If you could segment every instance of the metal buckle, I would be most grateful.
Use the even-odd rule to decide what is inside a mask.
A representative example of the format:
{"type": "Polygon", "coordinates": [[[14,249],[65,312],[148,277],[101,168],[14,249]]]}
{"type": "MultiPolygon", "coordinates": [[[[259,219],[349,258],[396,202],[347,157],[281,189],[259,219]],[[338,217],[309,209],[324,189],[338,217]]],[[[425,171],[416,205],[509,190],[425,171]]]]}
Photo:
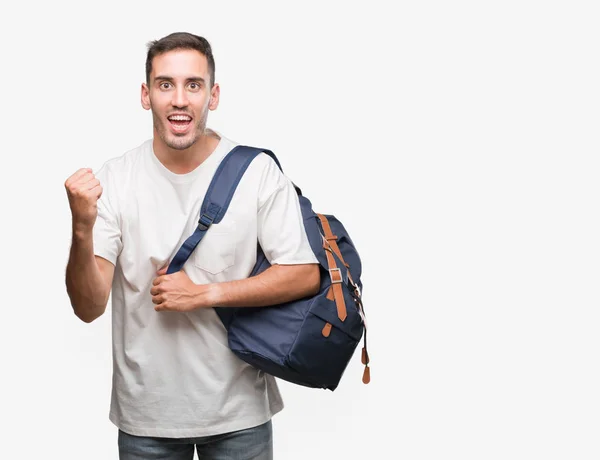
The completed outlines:
{"type": "Polygon", "coordinates": [[[340,268],[332,268],[334,269],[329,269],[329,273],[331,281],[332,284],[341,283],[343,282],[343,279],[340,268]],[[337,272],[339,277],[339,280],[334,280],[333,276],[333,272],[337,272]]]}
{"type": "Polygon", "coordinates": [[[350,285],[354,290],[354,292],[360,299],[361,295],[361,292],[359,286],[353,282],[349,275],[348,280],[348,281],[350,285]]]}

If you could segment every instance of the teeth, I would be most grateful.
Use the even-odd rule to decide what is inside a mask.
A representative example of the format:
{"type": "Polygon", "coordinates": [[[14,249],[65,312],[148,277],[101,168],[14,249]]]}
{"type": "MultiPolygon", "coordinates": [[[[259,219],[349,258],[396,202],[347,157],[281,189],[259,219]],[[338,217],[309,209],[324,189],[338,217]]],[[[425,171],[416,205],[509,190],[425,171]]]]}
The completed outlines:
{"type": "Polygon", "coordinates": [[[173,116],[169,117],[169,120],[176,121],[190,121],[191,119],[190,117],[186,116],[181,116],[177,115],[179,116],[173,116]]]}

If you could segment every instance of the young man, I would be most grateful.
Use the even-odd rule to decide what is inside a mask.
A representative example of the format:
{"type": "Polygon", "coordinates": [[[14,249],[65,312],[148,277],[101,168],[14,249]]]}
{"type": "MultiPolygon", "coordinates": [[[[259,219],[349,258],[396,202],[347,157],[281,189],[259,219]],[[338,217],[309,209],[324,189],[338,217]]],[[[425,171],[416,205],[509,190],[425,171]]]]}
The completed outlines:
{"type": "Polygon", "coordinates": [[[319,289],[319,271],[304,230],[298,200],[293,185],[266,154],[259,155],[245,172],[223,220],[212,226],[180,272],[166,275],[166,267],[183,242],[194,232],[205,192],[221,160],[237,144],[206,127],[208,112],[218,108],[220,89],[214,78],[215,65],[210,45],[204,38],[186,33],[175,33],[149,44],[146,65],[146,80],[141,89],[142,106],[153,113],[153,138],[119,157],[110,159],[95,175],[90,169],[79,169],[65,183],[72,215],[73,239],[66,274],[67,290],[76,316],[89,323],[104,313],[112,287],[113,384],[110,419],[119,429],[119,451],[121,460],[158,458],[192,459],[195,445],[199,458],[231,460],[272,458],[271,417],[284,407],[274,378],[242,362],[228,349],[226,331],[212,307],[267,306],[314,294],[319,289]],[[257,242],[273,266],[258,276],[248,278],[256,260],[257,242]]]}

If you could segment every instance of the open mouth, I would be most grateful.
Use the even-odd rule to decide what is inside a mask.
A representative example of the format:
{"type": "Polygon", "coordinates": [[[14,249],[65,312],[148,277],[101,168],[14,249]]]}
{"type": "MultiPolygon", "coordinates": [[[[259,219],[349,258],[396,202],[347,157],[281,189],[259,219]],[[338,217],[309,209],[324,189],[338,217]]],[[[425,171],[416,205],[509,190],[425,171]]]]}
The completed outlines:
{"type": "Polygon", "coordinates": [[[186,132],[191,125],[192,119],[189,115],[172,115],[167,117],[173,131],[178,133],[182,133],[186,132]]]}

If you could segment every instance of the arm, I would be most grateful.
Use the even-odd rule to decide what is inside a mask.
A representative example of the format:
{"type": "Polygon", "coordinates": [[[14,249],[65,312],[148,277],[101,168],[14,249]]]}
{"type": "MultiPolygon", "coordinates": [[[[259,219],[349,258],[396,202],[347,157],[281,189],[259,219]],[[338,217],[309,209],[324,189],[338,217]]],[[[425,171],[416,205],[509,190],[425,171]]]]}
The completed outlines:
{"type": "Polygon", "coordinates": [[[75,315],[84,322],[89,323],[101,316],[106,308],[114,274],[114,265],[105,259],[94,255],[91,234],[81,234],[74,231],[70,255],[66,271],[66,287],[75,315]]]}
{"type": "Polygon", "coordinates": [[[320,285],[320,276],[318,264],[300,264],[298,265],[273,265],[259,275],[244,279],[221,283],[216,283],[210,291],[214,291],[212,296],[207,296],[200,288],[198,294],[198,302],[201,306],[206,298],[212,298],[213,306],[236,307],[251,306],[258,307],[278,304],[305,297],[314,295],[318,292],[320,285]]]}
{"type": "Polygon", "coordinates": [[[183,270],[166,276],[166,268],[161,269],[158,273],[158,277],[154,280],[151,292],[156,311],[189,311],[197,308],[214,307],[257,307],[273,305],[316,294],[320,286],[320,274],[318,264],[300,264],[296,265],[273,265],[259,275],[239,280],[201,285],[195,285],[183,270]]]}
{"type": "Polygon", "coordinates": [[[72,216],[72,243],[66,271],[66,288],[74,311],[77,317],[88,324],[104,313],[110,292],[114,271],[113,263],[94,255],[93,238],[93,229],[98,213],[97,203],[102,193],[102,188],[99,181],[94,175],[90,169],[80,169],[66,180],[65,186],[69,200],[72,216]]]}

